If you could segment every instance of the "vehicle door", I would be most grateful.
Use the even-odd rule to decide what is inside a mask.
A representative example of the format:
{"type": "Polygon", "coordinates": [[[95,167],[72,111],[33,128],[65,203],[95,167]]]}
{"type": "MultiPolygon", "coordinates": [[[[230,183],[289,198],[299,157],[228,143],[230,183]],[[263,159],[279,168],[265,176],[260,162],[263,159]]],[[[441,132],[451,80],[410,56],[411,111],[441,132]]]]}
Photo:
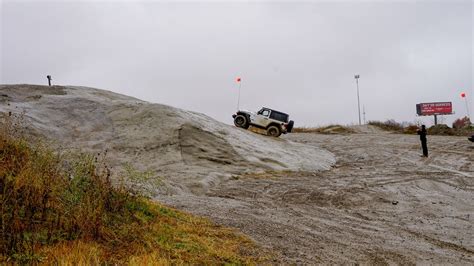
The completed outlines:
{"type": "Polygon", "coordinates": [[[259,126],[265,128],[270,124],[271,120],[269,119],[271,111],[267,109],[261,109],[255,117],[255,121],[254,123],[259,126]]]}

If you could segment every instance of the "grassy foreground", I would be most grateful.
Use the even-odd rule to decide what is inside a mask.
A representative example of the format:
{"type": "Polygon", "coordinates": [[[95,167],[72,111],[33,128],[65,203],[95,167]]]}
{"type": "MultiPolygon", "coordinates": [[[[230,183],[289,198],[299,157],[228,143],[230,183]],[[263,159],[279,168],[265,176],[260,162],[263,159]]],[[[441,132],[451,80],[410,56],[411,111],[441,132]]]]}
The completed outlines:
{"type": "Polygon", "coordinates": [[[43,145],[26,141],[12,119],[7,117],[0,125],[0,263],[29,264],[91,265],[102,264],[160,265],[175,264],[255,264],[264,263],[268,257],[247,238],[230,229],[216,225],[207,220],[159,204],[139,195],[122,184],[112,184],[110,171],[100,158],[88,155],[64,155],[54,151],[43,145]]]}

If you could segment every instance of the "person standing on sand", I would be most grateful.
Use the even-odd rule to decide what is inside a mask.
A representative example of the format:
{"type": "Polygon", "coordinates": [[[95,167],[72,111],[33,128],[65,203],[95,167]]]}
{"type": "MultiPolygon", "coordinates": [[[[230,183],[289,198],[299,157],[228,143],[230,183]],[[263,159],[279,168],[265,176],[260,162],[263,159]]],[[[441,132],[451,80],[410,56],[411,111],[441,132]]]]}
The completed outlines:
{"type": "Polygon", "coordinates": [[[427,133],[425,125],[422,125],[420,130],[417,131],[417,134],[420,135],[420,139],[422,147],[424,157],[428,157],[427,139],[427,133]]]}

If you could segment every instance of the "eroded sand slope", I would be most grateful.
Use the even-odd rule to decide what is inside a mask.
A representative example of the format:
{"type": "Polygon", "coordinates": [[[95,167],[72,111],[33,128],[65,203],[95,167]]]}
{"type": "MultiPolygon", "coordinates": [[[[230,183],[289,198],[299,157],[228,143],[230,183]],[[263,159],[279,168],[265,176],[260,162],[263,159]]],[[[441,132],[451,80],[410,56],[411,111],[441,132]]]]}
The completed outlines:
{"type": "Polygon", "coordinates": [[[161,194],[178,194],[183,193],[202,194],[223,180],[231,178],[233,174],[271,170],[297,170],[312,171],[327,170],[335,161],[334,156],[327,151],[282,139],[271,138],[256,134],[221,123],[205,115],[159,104],[153,104],[130,97],[103,90],[81,87],[63,86],[11,85],[1,85],[0,90],[0,112],[24,112],[26,120],[36,133],[44,135],[60,144],[68,145],[95,152],[108,151],[109,162],[112,166],[119,167],[128,162],[141,170],[149,170],[164,180],[165,185],[159,187],[161,194]]]}

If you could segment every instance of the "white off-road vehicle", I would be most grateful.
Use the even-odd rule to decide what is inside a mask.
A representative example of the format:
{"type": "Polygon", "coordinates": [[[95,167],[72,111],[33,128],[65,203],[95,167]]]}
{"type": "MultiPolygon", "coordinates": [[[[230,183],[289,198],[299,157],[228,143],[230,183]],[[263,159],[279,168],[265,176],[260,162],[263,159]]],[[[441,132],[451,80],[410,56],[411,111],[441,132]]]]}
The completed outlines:
{"type": "Polygon", "coordinates": [[[232,115],[234,122],[235,126],[247,129],[251,126],[265,130],[269,136],[278,137],[282,134],[291,133],[294,123],[293,121],[289,121],[289,115],[272,109],[263,107],[261,110],[256,113],[248,111],[243,110],[239,110],[237,113],[232,115]]]}

